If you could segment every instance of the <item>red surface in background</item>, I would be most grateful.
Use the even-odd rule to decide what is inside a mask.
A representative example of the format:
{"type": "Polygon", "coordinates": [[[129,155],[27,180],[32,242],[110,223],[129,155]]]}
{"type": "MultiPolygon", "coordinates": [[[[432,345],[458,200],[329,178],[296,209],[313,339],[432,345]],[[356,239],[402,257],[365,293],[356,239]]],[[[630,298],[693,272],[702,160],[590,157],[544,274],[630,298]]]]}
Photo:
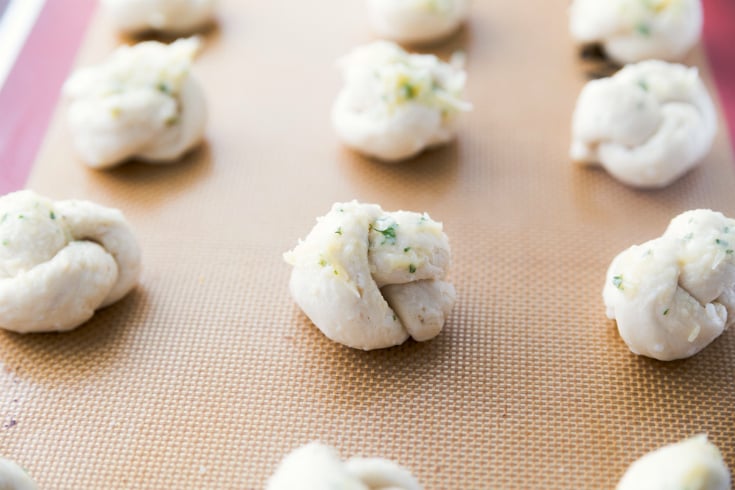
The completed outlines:
{"type": "Polygon", "coordinates": [[[58,99],[60,88],[68,74],[96,4],[96,0],[47,0],[19,55],[13,68],[0,92],[0,195],[23,187],[47,128],[49,120],[58,99]]]}
{"type": "Polygon", "coordinates": [[[703,41],[718,90],[722,107],[729,127],[730,141],[735,151],[735,0],[704,0],[705,14],[705,26],[703,34],[703,41]]]}
{"type": "MultiPolygon", "coordinates": [[[[27,178],[58,98],[60,88],[70,70],[95,6],[95,0],[48,0],[45,5],[0,93],[0,194],[22,188],[27,178]]],[[[735,0],[703,0],[705,15],[705,24],[703,40],[729,127],[730,142],[735,146],[735,0]]]]}

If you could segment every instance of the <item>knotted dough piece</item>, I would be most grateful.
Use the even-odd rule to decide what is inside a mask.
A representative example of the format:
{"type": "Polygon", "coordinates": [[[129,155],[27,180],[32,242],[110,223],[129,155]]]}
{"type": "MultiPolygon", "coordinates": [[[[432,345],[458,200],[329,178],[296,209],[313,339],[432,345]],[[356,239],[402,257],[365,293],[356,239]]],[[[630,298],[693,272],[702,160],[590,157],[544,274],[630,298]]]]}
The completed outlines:
{"type": "Polygon", "coordinates": [[[599,43],[610,58],[622,64],[651,59],[659,59],[673,61],[680,60],[699,40],[703,24],[703,14],[700,0],[574,0],[570,9],[570,28],[572,36],[579,43],[599,43]]]}
{"type": "Polygon", "coordinates": [[[386,39],[390,39],[401,43],[416,44],[425,43],[440,40],[455,32],[467,16],[469,5],[469,0],[367,0],[370,21],[377,34],[386,39]]]}
{"type": "Polygon", "coordinates": [[[137,282],[141,267],[141,254],[135,239],[121,212],[86,201],[72,200],[54,202],[26,189],[0,197],[0,327],[21,333],[71,330],[91,318],[95,310],[112,304],[127,294],[137,282]]]}
{"type": "Polygon", "coordinates": [[[108,13],[110,18],[120,30],[132,33],[137,33],[150,30],[174,34],[183,34],[190,33],[212,22],[216,0],[101,0],[108,13]]]}
{"type": "Polygon", "coordinates": [[[352,202],[334,204],[330,212],[319,219],[309,235],[283,257],[293,268],[290,280],[290,289],[292,296],[312,322],[329,338],[350,347],[368,350],[389,347],[403,343],[410,336],[420,342],[438,335],[455,302],[455,288],[444,280],[450,264],[450,250],[447,236],[442,232],[442,224],[431,220],[428,215],[405,211],[385,212],[377,205],[352,202]]]}
{"type": "Polygon", "coordinates": [[[343,462],[333,448],[318,443],[311,443],[295,450],[286,456],[268,482],[266,490],[332,490],[336,489],[365,490],[423,490],[420,484],[409,471],[393,462],[382,458],[364,458],[356,457],[343,462]]]}
{"type": "Polygon", "coordinates": [[[34,481],[24,472],[22,468],[12,461],[4,458],[0,457],[0,490],[36,490],[37,487],[34,481]]]}
{"type": "Polygon", "coordinates": [[[128,159],[136,158],[153,163],[172,163],[202,140],[206,119],[206,106],[202,89],[191,73],[191,62],[200,45],[198,38],[179,39],[170,45],[152,41],[118,48],[107,61],[99,65],[80,69],[73,74],[64,86],[64,94],[70,100],[68,118],[74,143],[82,159],[91,167],[104,168],[117,165],[128,159]]]}
{"type": "Polygon", "coordinates": [[[627,66],[613,76],[588,82],[579,96],[573,118],[571,158],[580,163],[601,165],[616,178],[629,185],[639,187],[662,187],[668,185],[698,163],[710,150],[717,128],[715,107],[695,68],[653,60],[627,66]]]}
{"type": "Polygon", "coordinates": [[[332,121],[337,134],[345,144],[367,155],[385,161],[397,161],[409,158],[428,148],[449,142],[455,137],[457,116],[472,107],[462,99],[466,76],[464,71],[441,61],[433,55],[408,54],[397,45],[386,41],[379,41],[355,49],[340,61],[345,84],[334,104],[332,111],[332,121]]]}
{"type": "Polygon", "coordinates": [[[706,347],[735,321],[735,221],[717,212],[701,209],[686,212],[673,219],[665,232],[661,237],[623,251],[613,260],[608,270],[603,295],[608,317],[616,320],[620,335],[633,352],[661,360],[670,360],[690,357],[706,347]]]}
{"type": "Polygon", "coordinates": [[[641,457],[630,466],[618,484],[616,490],[729,490],[731,486],[731,478],[730,473],[717,447],[708,441],[706,435],[702,434],[683,441],[662,447],[641,457]]]}

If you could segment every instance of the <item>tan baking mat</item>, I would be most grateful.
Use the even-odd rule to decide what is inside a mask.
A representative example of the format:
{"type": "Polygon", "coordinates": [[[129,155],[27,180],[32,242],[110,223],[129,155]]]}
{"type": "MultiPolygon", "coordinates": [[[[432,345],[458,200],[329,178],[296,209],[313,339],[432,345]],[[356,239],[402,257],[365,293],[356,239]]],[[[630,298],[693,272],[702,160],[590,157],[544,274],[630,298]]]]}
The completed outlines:
{"type": "MultiPolygon", "coordinates": [[[[445,56],[458,47],[468,53],[468,96],[476,107],[463,121],[458,142],[398,167],[363,160],[338,145],[329,123],[329,107],[341,83],[333,60],[371,37],[361,0],[326,0],[322,2],[222,0],[219,28],[209,33],[196,69],[209,96],[211,114],[207,144],[179,165],[167,167],[132,164],[107,172],[88,170],[77,161],[67,140],[62,111],[57,113],[28,187],[56,198],[80,197],[123,209],[136,230],[145,254],[145,272],[135,292],[72,333],[24,336],[0,332],[0,453],[19,461],[45,489],[158,488],[261,488],[286,452],[315,438],[338,447],[342,455],[382,455],[410,467],[428,489],[612,489],[628,464],[647,450],[704,431],[722,450],[729,466],[735,469],[735,332],[728,332],[700,354],[684,362],[662,363],[631,355],[605,314],[600,294],[608,261],[626,246],[660,235],[671,217],[689,208],[711,207],[735,216],[733,158],[722,130],[705,164],[665,190],[645,192],[626,188],[601,171],[571,167],[567,157],[571,110],[585,78],[578,54],[566,35],[566,2],[475,2],[468,27],[439,51],[445,56]],[[425,210],[444,223],[452,245],[458,302],[443,333],[433,341],[368,353],[341,347],[322,336],[291,301],[287,288],[289,268],[280,258],[335,201],[355,198],[393,209],[425,210]]],[[[80,65],[100,60],[119,42],[100,11],[93,22],[80,57],[80,65]]],[[[710,77],[700,51],[688,59],[710,77]]]]}

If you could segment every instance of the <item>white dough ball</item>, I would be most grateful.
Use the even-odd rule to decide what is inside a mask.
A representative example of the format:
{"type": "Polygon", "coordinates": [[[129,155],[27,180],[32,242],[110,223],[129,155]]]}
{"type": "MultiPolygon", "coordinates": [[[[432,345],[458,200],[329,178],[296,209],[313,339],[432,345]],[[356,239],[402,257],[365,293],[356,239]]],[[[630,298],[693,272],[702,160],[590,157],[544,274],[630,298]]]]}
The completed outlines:
{"type": "Polygon", "coordinates": [[[127,222],[120,211],[85,201],[72,200],[55,202],[26,189],[0,197],[0,327],[21,333],[71,330],[91,318],[95,310],[116,302],[128,293],[137,283],[141,267],[141,252],[127,222]]]}
{"type": "Polygon", "coordinates": [[[332,121],[337,134],[345,144],[367,155],[385,161],[398,161],[407,159],[427,148],[447,143],[455,137],[457,115],[472,108],[462,97],[466,76],[464,71],[441,61],[432,55],[416,55],[407,53],[394,43],[379,41],[356,49],[340,61],[345,84],[334,104],[332,111],[332,121]]]}
{"type": "Polygon", "coordinates": [[[469,9],[469,0],[367,0],[368,11],[371,24],[376,33],[383,38],[393,40],[401,43],[416,44],[431,42],[445,38],[457,30],[466,17],[469,9]]]}
{"type": "Polygon", "coordinates": [[[4,458],[0,457],[0,490],[36,490],[37,488],[35,483],[25,472],[22,468],[12,461],[4,458]]]}
{"type": "Polygon", "coordinates": [[[317,443],[310,443],[295,450],[286,456],[268,482],[266,490],[332,490],[336,489],[363,490],[422,490],[420,483],[405,469],[391,461],[380,458],[352,458],[344,463],[333,448],[317,443]]]}
{"type": "Polygon", "coordinates": [[[641,457],[630,466],[618,484],[615,490],[729,490],[731,486],[731,478],[730,473],[717,447],[708,441],[706,435],[700,435],[680,442],[662,447],[641,457]]]}
{"type": "Polygon", "coordinates": [[[79,154],[86,164],[95,168],[112,167],[134,157],[152,163],[172,163],[200,143],[203,137],[206,119],[206,106],[202,89],[191,73],[191,62],[200,45],[198,38],[179,39],[170,45],[150,41],[118,48],[105,63],[76,71],[65,84],[64,93],[69,100],[68,118],[73,140],[79,154]]]}
{"type": "Polygon", "coordinates": [[[290,281],[290,293],[304,312],[328,338],[353,348],[368,350],[389,347],[403,343],[410,336],[419,341],[429,340],[439,334],[454,304],[456,297],[454,287],[445,280],[450,264],[449,240],[442,230],[442,224],[434,221],[425,214],[402,211],[384,212],[378,205],[353,202],[336,203],[328,214],[318,219],[316,225],[304,240],[283,257],[293,268],[290,281]]]}
{"type": "Polygon", "coordinates": [[[216,0],[102,0],[103,5],[107,11],[109,17],[120,30],[132,33],[136,33],[150,30],[174,34],[187,34],[199,29],[212,21],[215,7],[216,0]]]}
{"type": "Polygon", "coordinates": [[[674,219],[661,237],[629,248],[614,258],[607,272],[603,295],[608,317],[615,320],[620,334],[632,352],[665,361],[690,357],[703,349],[735,322],[735,225],[735,221],[711,210],[700,209],[683,213],[674,219]]]}
{"type": "Polygon", "coordinates": [[[570,30],[573,37],[578,43],[599,43],[610,58],[622,64],[651,59],[674,61],[680,60],[698,41],[702,32],[703,18],[701,0],[574,0],[570,8],[570,30]]]}
{"type": "Polygon", "coordinates": [[[570,156],[574,161],[584,164],[600,164],[619,181],[634,187],[654,188],[667,186],[700,162],[710,150],[717,130],[717,119],[714,104],[699,76],[697,69],[661,61],[652,60],[626,66],[613,76],[588,82],[580,93],[573,116],[570,156]]]}

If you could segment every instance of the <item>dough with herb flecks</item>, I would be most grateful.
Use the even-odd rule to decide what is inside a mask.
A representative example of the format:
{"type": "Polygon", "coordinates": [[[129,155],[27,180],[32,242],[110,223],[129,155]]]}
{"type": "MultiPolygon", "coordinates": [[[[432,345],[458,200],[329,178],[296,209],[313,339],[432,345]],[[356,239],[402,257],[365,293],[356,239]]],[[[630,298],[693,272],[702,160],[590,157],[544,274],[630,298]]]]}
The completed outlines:
{"type": "Polygon", "coordinates": [[[202,141],[206,119],[206,105],[202,89],[191,73],[191,62],[200,45],[198,38],[179,39],[170,45],[150,41],[118,48],[107,61],[99,65],[80,69],[71,75],[64,87],[64,94],[69,100],[68,119],[74,144],[83,161],[93,168],[112,167],[134,157],[152,163],[172,163],[202,141]]]}
{"type": "Polygon", "coordinates": [[[680,60],[699,40],[703,24],[703,16],[701,0],[574,0],[570,8],[570,28],[573,38],[580,43],[599,43],[610,58],[622,64],[651,59],[674,61],[680,60]]]}
{"type": "Polygon", "coordinates": [[[711,210],[702,209],[685,212],[673,219],[662,237],[629,248],[615,257],[608,270],[603,295],[608,317],[615,320],[622,338],[634,353],[662,360],[670,360],[690,357],[703,349],[735,322],[735,221],[711,210]]]}
{"type": "Polygon", "coordinates": [[[462,97],[466,76],[463,70],[441,61],[433,55],[409,54],[392,42],[379,41],[355,49],[340,62],[345,83],[333,106],[332,121],[337,134],[346,145],[364,154],[384,161],[393,162],[407,159],[416,155],[425,149],[447,143],[455,137],[456,125],[459,114],[472,108],[462,97]]]}
{"type": "Polygon", "coordinates": [[[329,213],[321,218],[305,239],[283,257],[293,268],[290,281],[291,294],[304,312],[328,338],[351,347],[367,350],[389,347],[403,343],[410,336],[419,341],[429,340],[439,334],[455,302],[455,288],[445,280],[450,264],[449,241],[440,224],[425,214],[403,211],[385,212],[377,205],[352,202],[334,204],[329,213]]]}
{"type": "Polygon", "coordinates": [[[120,211],[86,201],[76,200],[52,201],[27,189],[0,197],[0,327],[20,333],[71,330],[91,318],[96,310],[118,301],[136,285],[141,270],[141,252],[129,226],[120,211]]]}

